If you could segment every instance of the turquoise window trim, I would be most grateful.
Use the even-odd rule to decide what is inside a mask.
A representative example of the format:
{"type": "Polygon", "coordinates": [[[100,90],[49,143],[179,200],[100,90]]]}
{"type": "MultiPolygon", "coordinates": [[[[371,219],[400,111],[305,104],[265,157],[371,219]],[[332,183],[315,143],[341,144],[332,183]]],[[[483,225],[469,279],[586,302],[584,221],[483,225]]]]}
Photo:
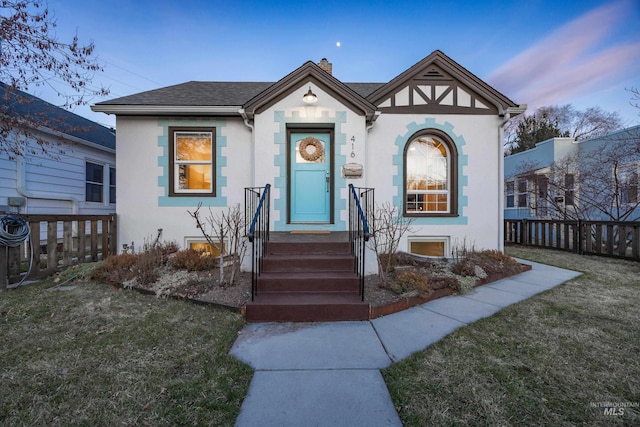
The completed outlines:
{"type": "Polygon", "coordinates": [[[274,164],[277,174],[274,178],[274,188],[278,189],[279,197],[274,199],[273,204],[274,212],[279,212],[279,220],[274,222],[274,231],[311,230],[316,230],[320,229],[332,231],[345,231],[347,226],[346,221],[342,219],[340,213],[347,210],[347,203],[344,194],[347,187],[346,180],[341,173],[341,166],[347,162],[346,155],[341,154],[343,146],[347,145],[347,134],[340,132],[341,124],[346,123],[347,115],[346,111],[335,111],[335,117],[330,117],[328,111],[323,111],[320,118],[316,118],[315,122],[311,122],[305,117],[301,117],[299,111],[294,111],[291,116],[287,117],[284,111],[274,111],[274,120],[280,127],[274,135],[274,142],[279,148],[274,158],[274,164]],[[310,128],[315,124],[334,123],[334,183],[335,187],[334,198],[334,207],[335,211],[334,224],[287,224],[287,125],[292,123],[301,124],[308,124],[310,128]]]}
{"type": "Polygon", "coordinates": [[[468,218],[466,215],[466,208],[468,205],[468,197],[463,193],[468,184],[468,178],[465,174],[465,169],[468,164],[468,157],[462,148],[467,144],[463,137],[455,134],[453,125],[448,122],[441,124],[437,123],[434,118],[427,118],[423,123],[419,124],[414,122],[407,125],[407,132],[403,135],[396,138],[397,153],[393,156],[393,162],[398,168],[398,172],[393,178],[393,183],[397,190],[393,200],[394,205],[403,211],[404,181],[403,171],[404,159],[404,149],[410,137],[419,131],[429,129],[437,129],[447,134],[453,141],[457,147],[458,155],[458,187],[457,191],[458,203],[458,216],[454,217],[434,217],[428,216],[422,217],[412,216],[413,224],[418,225],[464,225],[468,224],[468,218]]]}
{"type": "Polygon", "coordinates": [[[162,173],[158,177],[158,186],[163,189],[163,195],[158,197],[158,206],[165,207],[195,207],[202,202],[205,206],[223,207],[227,207],[227,198],[222,195],[222,189],[227,187],[227,177],[222,175],[222,168],[227,166],[227,157],[222,155],[222,148],[227,146],[227,138],[221,134],[222,128],[226,127],[226,122],[218,120],[172,119],[158,120],[158,124],[163,130],[163,134],[158,137],[158,147],[162,148],[162,152],[158,158],[158,166],[162,168],[162,173]],[[204,197],[200,196],[186,197],[169,197],[169,169],[168,128],[171,126],[216,127],[216,196],[212,197],[208,196],[204,197]]]}

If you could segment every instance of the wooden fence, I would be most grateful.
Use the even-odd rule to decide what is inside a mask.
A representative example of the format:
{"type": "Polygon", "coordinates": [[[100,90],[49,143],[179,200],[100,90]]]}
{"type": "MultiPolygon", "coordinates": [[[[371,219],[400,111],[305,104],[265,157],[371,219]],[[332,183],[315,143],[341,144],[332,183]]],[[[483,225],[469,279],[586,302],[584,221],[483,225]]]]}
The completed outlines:
{"type": "Polygon", "coordinates": [[[108,255],[117,253],[117,223],[115,214],[107,215],[27,215],[21,216],[29,223],[31,238],[18,247],[10,248],[0,247],[0,290],[4,289],[7,284],[19,281],[31,262],[31,272],[29,277],[38,278],[51,274],[59,269],[78,263],[90,262],[105,259],[108,255]]]}
{"type": "Polygon", "coordinates": [[[584,254],[589,254],[636,260],[640,260],[640,221],[626,222],[577,220],[579,221],[549,220],[505,219],[504,224],[505,230],[505,243],[517,244],[531,246],[564,250],[584,254]]]}

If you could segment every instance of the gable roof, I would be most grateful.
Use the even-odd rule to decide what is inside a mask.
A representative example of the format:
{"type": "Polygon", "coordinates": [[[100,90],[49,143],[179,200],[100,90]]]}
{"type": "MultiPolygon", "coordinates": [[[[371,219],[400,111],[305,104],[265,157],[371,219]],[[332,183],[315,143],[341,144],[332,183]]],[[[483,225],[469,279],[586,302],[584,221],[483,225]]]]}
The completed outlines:
{"type": "Polygon", "coordinates": [[[435,50],[429,55],[369,95],[368,99],[384,111],[393,112],[402,112],[409,109],[413,112],[430,113],[444,113],[449,112],[473,114],[483,114],[492,113],[503,114],[508,108],[518,108],[518,105],[473,74],[439,50],[435,50]],[[457,98],[460,93],[468,104],[459,105],[457,98]],[[395,96],[402,96],[403,101],[399,102],[395,96]]]}
{"type": "MultiPolygon", "coordinates": [[[[516,114],[523,111],[518,105],[471,73],[437,49],[422,60],[387,83],[343,83],[311,61],[307,61],[300,67],[276,82],[215,82],[193,81],[139,93],[98,103],[92,106],[92,110],[109,114],[130,115],[236,115],[241,114],[251,117],[310,82],[316,85],[359,114],[366,115],[368,119],[374,118],[378,111],[393,113],[405,112],[432,113],[452,112],[466,114],[503,114],[509,108],[516,114]],[[435,95],[427,95],[423,83],[414,89],[417,97],[422,97],[419,105],[396,105],[395,98],[384,104],[400,90],[407,90],[409,85],[429,78],[435,95]],[[453,99],[456,108],[458,93],[469,98],[469,108],[450,109],[443,98],[453,99]],[[452,86],[448,90],[436,89],[436,84],[452,86]],[[458,91],[450,95],[453,89],[458,91]]],[[[408,93],[408,99],[413,99],[414,93],[408,93]]]]}
{"type": "Polygon", "coordinates": [[[0,82],[0,97],[3,101],[0,113],[29,120],[35,123],[39,123],[43,127],[55,132],[59,132],[112,150],[116,149],[116,140],[114,132],[110,129],[97,123],[49,103],[39,98],[19,90],[12,90],[4,83],[0,82]]]}
{"type": "MultiPolygon", "coordinates": [[[[310,82],[317,86],[348,107],[358,114],[366,116],[368,120],[373,119],[376,107],[352,89],[325,71],[312,61],[308,61],[286,76],[271,86],[266,90],[249,100],[244,106],[244,112],[250,117],[263,111],[295,90],[310,82]]],[[[358,88],[364,90],[363,85],[358,88]]]]}

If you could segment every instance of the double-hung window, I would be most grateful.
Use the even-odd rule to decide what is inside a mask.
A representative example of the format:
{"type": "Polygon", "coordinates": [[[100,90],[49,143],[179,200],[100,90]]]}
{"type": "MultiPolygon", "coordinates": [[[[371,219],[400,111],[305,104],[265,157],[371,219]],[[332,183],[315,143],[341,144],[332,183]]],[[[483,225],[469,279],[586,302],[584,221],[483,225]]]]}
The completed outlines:
{"type": "Polygon", "coordinates": [[[457,214],[457,186],[456,182],[457,168],[457,154],[454,144],[443,135],[436,134],[430,131],[426,131],[412,138],[405,148],[405,200],[404,213],[411,216],[416,215],[448,216],[457,214]]]}
{"type": "Polygon", "coordinates": [[[505,202],[506,208],[514,208],[515,206],[515,202],[514,191],[515,185],[514,181],[507,181],[505,185],[505,198],[506,198],[505,202]]]}
{"type": "Polygon", "coordinates": [[[85,200],[88,202],[103,202],[104,176],[104,165],[86,161],[85,168],[85,200]]]}
{"type": "Polygon", "coordinates": [[[170,165],[170,188],[169,195],[174,196],[185,196],[202,195],[215,196],[215,128],[187,128],[169,127],[170,165]]]}

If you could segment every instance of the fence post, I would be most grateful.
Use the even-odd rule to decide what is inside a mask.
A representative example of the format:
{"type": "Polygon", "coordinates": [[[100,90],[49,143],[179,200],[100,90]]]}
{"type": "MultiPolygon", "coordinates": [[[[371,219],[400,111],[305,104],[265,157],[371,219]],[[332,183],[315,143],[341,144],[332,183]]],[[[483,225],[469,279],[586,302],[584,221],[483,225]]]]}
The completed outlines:
{"type": "Polygon", "coordinates": [[[8,247],[0,247],[0,291],[6,291],[8,282],[8,247]]]}
{"type": "Polygon", "coordinates": [[[582,255],[584,254],[583,245],[584,238],[583,237],[584,231],[585,233],[583,221],[580,219],[578,219],[577,222],[578,235],[577,248],[577,253],[581,254],[582,255]]]}

